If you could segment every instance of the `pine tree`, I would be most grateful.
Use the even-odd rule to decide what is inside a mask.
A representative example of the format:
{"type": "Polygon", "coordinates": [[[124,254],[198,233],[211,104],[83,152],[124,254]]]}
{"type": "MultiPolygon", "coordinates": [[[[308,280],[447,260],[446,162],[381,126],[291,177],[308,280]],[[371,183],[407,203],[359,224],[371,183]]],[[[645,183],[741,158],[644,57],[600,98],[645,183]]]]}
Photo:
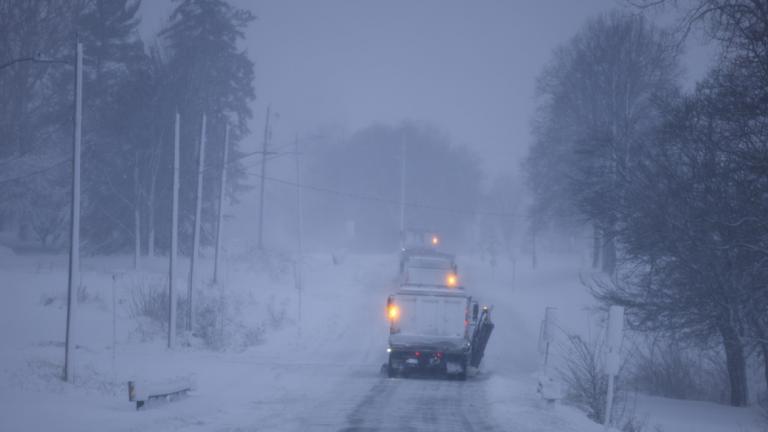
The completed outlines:
{"type": "MultiPolygon", "coordinates": [[[[29,61],[37,57],[60,60],[71,60],[74,43],[74,25],[76,13],[73,2],[62,0],[32,0],[26,1],[0,0],[0,81],[0,178],[0,228],[7,229],[16,228],[21,239],[30,240],[39,236],[30,215],[51,214],[60,214],[69,201],[57,199],[46,200],[58,188],[68,171],[66,160],[71,144],[72,69],[61,64],[29,61]],[[35,206],[48,203],[49,208],[41,209],[35,206]],[[60,115],[66,109],[68,116],[60,115]]],[[[58,233],[53,233],[47,237],[55,238],[58,233]]]]}
{"type": "MultiPolygon", "coordinates": [[[[182,229],[189,230],[194,207],[197,152],[199,146],[201,117],[205,113],[208,119],[207,136],[206,165],[216,167],[221,165],[223,139],[225,122],[231,122],[230,137],[230,153],[235,160],[238,156],[237,144],[248,132],[247,122],[252,116],[249,104],[255,97],[253,85],[254,77],[253,63],[237,45],[244,37],[244,30],[255,17],[249,11],[238,9],[221,0],[180,0],[172,14],[169,24],[161,33],[169,53],[169,71],[172,82],[174,103],[178,107],[182,119],[181,144],[182,187],[180,193],[180,215],[189,222],[181,224],[182,229]]],[[[214,220],[214,210],[212,204],[203,200],[203,226],[210,226],[214,220]]],[[[205,176],[203,197],[215,196],[215,176],[205,176]]],[[[238,187],[242,178],[235,169],[229,177],[230,188],[238,187]]],[[[188,250],[191,236],[187,235],[180,244],[181,250],[188,250]]],[[[213,229],[204,229],[206,233],[213,229]]],[[[211,241],[204,237],[202,241],[211,241]]]]}
{"type": "Polygon", "coordinates": [[[108,252],[124,249],[136,239],[134,215],[142,204],[141,185],[136,183],[144,175],[134,175],[134,171],[145,166],[150,151],[143,106],[148,100],[141,81],[148,59],[138,32],[140,0],[94,0],[81,10],[77,22],[78,34],[85,47],[85,100],[83,174],[86,197],[84,211],[84,232],[93,252],[108,252]]]}

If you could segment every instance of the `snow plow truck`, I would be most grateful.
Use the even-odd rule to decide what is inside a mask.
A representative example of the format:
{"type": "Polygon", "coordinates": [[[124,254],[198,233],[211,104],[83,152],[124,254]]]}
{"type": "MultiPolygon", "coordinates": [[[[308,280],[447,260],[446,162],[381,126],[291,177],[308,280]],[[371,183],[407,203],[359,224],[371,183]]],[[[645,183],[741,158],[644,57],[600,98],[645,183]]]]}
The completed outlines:
{"type": "Polygon", "coordinates": [[[432,372],[443,373],[465,381],[469,367],[479,367],[486,346],[494,326],[490,314],[490,308],[482,307],[460,287],[440,287],[403,285],[397,293],[389,296],[387,303],[387,313],[390,325],[387,371],[388,377],[407,376],[413,372],[432,372]]]}

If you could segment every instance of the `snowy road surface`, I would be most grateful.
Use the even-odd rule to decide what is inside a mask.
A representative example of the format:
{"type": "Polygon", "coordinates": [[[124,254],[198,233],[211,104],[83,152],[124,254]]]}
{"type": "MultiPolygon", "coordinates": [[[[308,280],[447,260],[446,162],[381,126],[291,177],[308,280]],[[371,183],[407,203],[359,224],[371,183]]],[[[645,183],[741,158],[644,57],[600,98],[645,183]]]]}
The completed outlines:
{"type": "Polygon", "coordinates": [[[574,409],[565,406],[552,413],[541,407],[536,388],[538,322],[546,305],[574,307],[574,296],[564,297],[559,293],[579,287],[572,271],[553,271],[527,280],[507,270],[492,272],[486,264],[461,261],[465,283],[482,302],[493,304],[496,326],[480,373],[464,382],[432,378],[388,378],[379,371],[386,358],[388,328],[384,310],[396,264],[395,256],[350,256],[344,264],[336,267],[324,256],[307,262],[301,321],[297,321],[299,301],[291,279],[277,279],[234,268],[228,273],[230,296],[242,312],[231,325],[243,325],[243,318],[267,319],[268,330],[263,341],[243,351],[204,349],[192,346],[166,350],[161,334],[136,332],[136,321],[123,308],[118,310],[116,355],[112,356],[112,311],[110,302],[115,262],[86,261],[85,281],[94,299],[79,306],[77,314],[76,384],[60,382],[62,304],[60,296],[64,263],[53,262],[49,271],[39,271],[39,263],[10,263],[0,270],[10,290],[0,312],[0,331],[5,342],[0,357],[0,430],[115,431],[430,431],[588,432],[603,430],[574,409]],[[152,404],[138,412],[127,400],[124,384],[130,379],[159,379],[193,375],[198,388],[180,402],[152,404]],[[282,307],[287,317],[282,325],[272,325],[269,320],[280,321],[282,307]]]}
{"type": "Polygon", "coordinates": [[[493,425],[487,411],[488,407],[481,381],[469,381],[463,382],[432,379],[381,379],[368,393],[347,417],[347,427],[340,429],[346,432],[401,431],[464,431],[471,432],[502,430],[493,425]]]}

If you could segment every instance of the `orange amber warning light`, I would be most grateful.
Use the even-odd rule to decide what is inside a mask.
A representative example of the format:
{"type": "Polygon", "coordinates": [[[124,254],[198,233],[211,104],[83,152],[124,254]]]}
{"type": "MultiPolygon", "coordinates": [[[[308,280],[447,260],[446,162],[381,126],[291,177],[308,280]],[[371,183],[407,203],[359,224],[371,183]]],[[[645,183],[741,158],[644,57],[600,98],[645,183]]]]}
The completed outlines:
{"type": "Polygon", "coordinates": [[[390,320],[394,320],[398,319],[400,313],[399,308],[398,306],[394,304],[390,304],[388,307],[388,317],[390,320]]]}
{"type": "Polygon", "coordinates": [[[433,246],[437,246],[439,244],[440,240],[438,236],[434,235],[433,235],[431,239],[431,242],[433,246]]]}
{"type": "Polygon", "coordinates": [[[456,287],[458,283],[458,278],[456,274],[450,273],[446,276],[446,285],[449,287],[456,287]]]}

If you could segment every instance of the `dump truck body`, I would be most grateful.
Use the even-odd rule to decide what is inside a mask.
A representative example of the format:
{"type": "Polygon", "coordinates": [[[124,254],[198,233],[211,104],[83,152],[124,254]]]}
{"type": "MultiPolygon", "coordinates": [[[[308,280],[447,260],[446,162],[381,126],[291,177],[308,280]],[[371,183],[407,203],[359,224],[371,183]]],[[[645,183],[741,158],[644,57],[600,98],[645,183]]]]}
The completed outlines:
{"type": "Polygon", "coordinates": [[[389,375],[404,374],[417,370],[443,372],[457,375],[461,378],[465,377],[470,353],[470,341],[474,328],[470,315],[472,300],[463,290],[410,287],[403,287],[398,293],[390,297],[389,303],[390,317],[389,359],[388,370],[389,375]]]}

